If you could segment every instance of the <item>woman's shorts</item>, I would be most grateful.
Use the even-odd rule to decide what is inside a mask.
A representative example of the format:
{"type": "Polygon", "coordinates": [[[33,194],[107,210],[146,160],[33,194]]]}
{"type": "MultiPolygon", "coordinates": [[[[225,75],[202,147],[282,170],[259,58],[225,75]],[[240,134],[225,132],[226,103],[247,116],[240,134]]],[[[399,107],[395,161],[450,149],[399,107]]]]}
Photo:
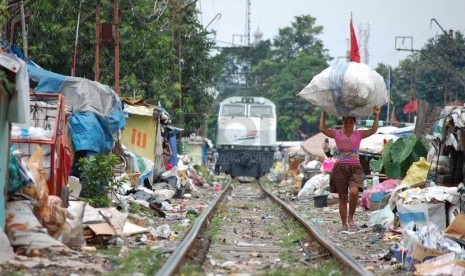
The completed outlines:
{"type": "Polygon", "coordinates": [[[330,193],[337,193],[340,195],[347,195],[350,187],[358,187],[359,191],[363,191],[363,172],[362,168],[360,164],[346,164],[336,163],[333,168],[330,179],[330,193]]]}

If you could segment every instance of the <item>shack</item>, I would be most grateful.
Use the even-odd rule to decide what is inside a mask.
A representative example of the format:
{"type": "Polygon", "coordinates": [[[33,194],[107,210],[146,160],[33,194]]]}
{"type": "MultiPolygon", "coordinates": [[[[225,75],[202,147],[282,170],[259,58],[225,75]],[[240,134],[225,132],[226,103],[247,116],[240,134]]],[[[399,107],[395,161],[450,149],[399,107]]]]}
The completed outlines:
{"type": "Polygon", "coordinates": [[[207,159],[207,154],[208,144],[205,138],[200,136],[192,135],[189,137],[182,137],[182,144],[183,154],[187,154],[189,156],[190,160],[189,160],[192,165],[197,165],[201,166],[206,165],[207,159]]]}
{"type": "Polygon", "coordinates": [[[442,110],[438,119],[426,137],[430,142],[431,140],[428,157],[428,161],[432,162],[432,167],[430,171],[430,176],[437,184],[446,186],[455,187],[464,182],[464,172],[465,138],[465,108],[458,106],[445,106],[442,110]]]}

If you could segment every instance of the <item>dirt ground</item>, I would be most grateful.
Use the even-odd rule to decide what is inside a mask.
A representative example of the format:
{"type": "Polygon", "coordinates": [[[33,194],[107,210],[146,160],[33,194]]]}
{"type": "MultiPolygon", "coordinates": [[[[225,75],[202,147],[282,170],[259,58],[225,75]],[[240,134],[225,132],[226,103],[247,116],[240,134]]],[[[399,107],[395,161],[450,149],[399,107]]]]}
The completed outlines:
{"type": "MultiPolygon", "coordinates": [[[[133,221],[154,228],[164,224],[169,224],[172,233],[169,238],[155,238],[148,233],[124,238],[117,242],[117,246],[109,246],[104,249],[100,246],[89,246],[79,251],[58,252],[27,257],[17,255],[13,261],[0,265],[0,275],[101,275],[109,272],[117,275],[121,267],[113,260],[127,258],[130,253],[139,249],[150,248],[159,252],[169,253],[173,251],[188,227],[188,222],[193,220],[205,208],[218,192],[212,185],[207,185],[192,193],[190,197],[170,200],[172,210],[166,212],[165,218],[154,215],[147,215],[147,211],[136,215],[133,221]]],[[[340,223],[337,205],[332,205],[322,208],[315,208],[313,199],[298,200],[288,192],[288,187],[283,187],[276,184],[267,185],[283,199],[291,203],[293,207],[319,227],[320,231],[328,237],[338,246],[359,261],[366,267],[370,269],[377,275],[393,274],[398,275],[411,275],[411,273],[402,270],[388,257],[384,257],[389,250],[391,244],[395,239],[391,233],[367,227],[355,232],[340,233],[340,223]]],[[[356,212],[356,222],[363,227],[369,220],[370,212],[358,208],[356,212]]],[[[157,265],[152,267],[157,270],[157,265]]],[[[141,275],[146,275],[140,271],[141,275]]]]}
{"type": "Polygon", "coordinates": [[[400,239],[400,235],[397,235],[379,227],[368,227],[371,211],[367,211],[360,207],[356,207],[355,220],[360,230],[341,231],[342,226],[340,220],[337,201],[331,202],[327,207],[315,207],[315,203],[312,198],[306,199],[297,199],[288,192],[291,189],[276,184],[273,191],[278,194],[280,198],[289,203],[305,217],[310,221],[337,246],[364,265],[376,275],[413,275],[413,273],[402,270],[389,253],[389,249],[396,239],[400,239]]]}

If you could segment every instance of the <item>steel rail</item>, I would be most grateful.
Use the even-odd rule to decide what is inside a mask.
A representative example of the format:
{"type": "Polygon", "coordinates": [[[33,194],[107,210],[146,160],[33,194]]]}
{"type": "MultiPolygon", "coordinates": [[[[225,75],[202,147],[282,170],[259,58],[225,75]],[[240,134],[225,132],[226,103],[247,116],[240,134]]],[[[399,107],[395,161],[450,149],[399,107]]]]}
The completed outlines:
{"type": "Polygon", "coordinates": [[[160,269],[156,272],[155,276],[161,276],[174,275],[178,270],[180,265],[193,245],[196,238],[209,217],[213,212],[213,211],[221,201],[226,193],[230,190],[232,181],[231,179],[230,181],[223,190],[216,198],[213,202],[209,204],[208,208],[203,211],[200,216],[196,219],[194,224],[189,231],[182,241],[160,269]]]}
{"type": "Polygon", "coordinates": [[[311,233],[313,237],[336,257],[336,258],[353,271],[360,275],[373,275],[373,273],[368,270],[354,259],[338,247],[331,241],[324,236],[315,226],[302,216],[293,208],[280,199],[270,192],[258,181],[259,184],[262,190],[276,202],[282,206],[285,209],[293,216],[311,233]]]}

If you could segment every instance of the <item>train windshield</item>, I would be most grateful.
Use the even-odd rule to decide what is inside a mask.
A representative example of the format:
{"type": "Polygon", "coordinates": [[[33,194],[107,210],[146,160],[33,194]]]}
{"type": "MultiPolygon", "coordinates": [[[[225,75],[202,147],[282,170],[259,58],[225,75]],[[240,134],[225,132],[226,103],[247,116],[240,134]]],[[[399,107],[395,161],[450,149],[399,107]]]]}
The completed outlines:
{"type": "Polygon", "coordinates": [[[230,105],[223,105],[222,112],[222,116],[245,116],[245,106],[243,105],[234,105],[228,104],[230,105]]]}
{"type": "Polygon", "coordinates": [[[250,106],[250,117],[270,118],[274,117],[273,116],[273,110],[271,106],[250,106]]]}

